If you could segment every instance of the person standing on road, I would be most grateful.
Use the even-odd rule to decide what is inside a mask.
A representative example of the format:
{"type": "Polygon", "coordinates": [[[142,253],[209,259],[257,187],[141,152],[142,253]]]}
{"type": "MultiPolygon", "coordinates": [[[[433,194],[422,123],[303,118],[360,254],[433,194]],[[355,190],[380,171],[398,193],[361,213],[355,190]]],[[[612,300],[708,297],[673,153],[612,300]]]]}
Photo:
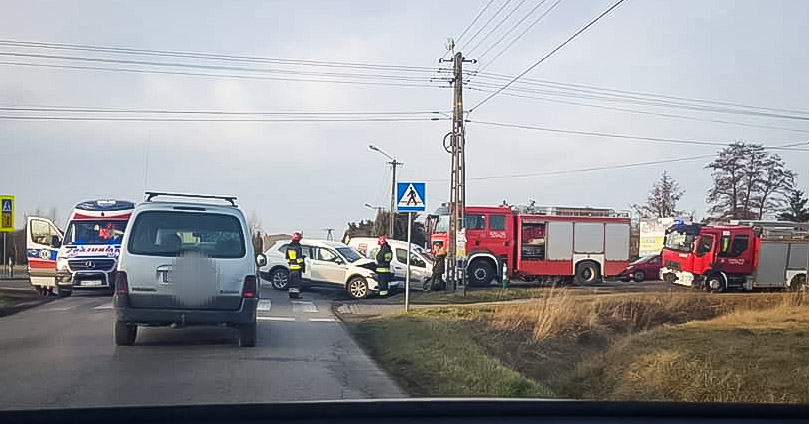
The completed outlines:
{"type": "Polygon", "coordinates": [[[443,276],[445,272],[445,266],[446,252],[442,247],[438,247],[435,253],[435,260],[433,268],[432,283],[432,290],[444,290],[444,283],[443,276]]]}
{"type": "Polygon", "coordinates": [[[300,298],[301,284],[302,274],[305,270],[305,263],[300,242],[302,238],[302,233],[296,232],[291,236],[291,241],[287,247],[286,252],[286,258],[289,270],[289,275],[288,288],[289,298],[294,299],[300,298]]]}
{"type": "Polygon", "coordinates": [[[392,280],[392,274],[390,266],[393,256],[392,250],[386,239],[385,235],[379,236],[378,243],[380,248],[376,256],[377,267],[376,271],[380,285],[379,288],[379,296],[386,296],[388,293],[390,281],[392,280]]]}

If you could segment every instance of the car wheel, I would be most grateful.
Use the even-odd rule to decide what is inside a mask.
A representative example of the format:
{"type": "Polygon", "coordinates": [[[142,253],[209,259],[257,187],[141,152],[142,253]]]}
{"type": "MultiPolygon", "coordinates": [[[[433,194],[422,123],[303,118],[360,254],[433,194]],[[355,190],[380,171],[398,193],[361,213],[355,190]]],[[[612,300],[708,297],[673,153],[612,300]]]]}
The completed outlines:
{"type": "Polygon", "coordinates": [[[240,347],[253,347],[256,345],[257,333],[257,325],[254,321],[254,323],[243,325],[238,328],[239,332],[239,336],[238,343],[240,347]]]}
{"type": "Polygon", "coordinates": [[[114,332],[115,344],[118,346],[130,346],[134,344],[137,336],[137,326],[135,325],[120,321],[115,321],[114,332]]]}
{"type": "Polygon", "coordinates": [[[644,281],[645,279],[645,273],[642,271],[635,271],[632,277],[633,281],[639,283],[644,281]]]}
{"type": "Polygon", "coordinates": [[[57,286],[57,296],[60,298],[64,298],[69,297],[73,294],[71,289],[62,289],[61,287],[57,286]]]}
{"type": "Polygon", "coordinates": [[[349,296],[354,299],[363,299],[367,297],[369,293],[368,285],[366,279],[362,277],[356,277],[348,281],[347,287],[347,291],[349,296]]]}
{"type": "Polygon", "coordinates": [[[574,282],[577,284],[586,284],[595,283],[600,281],[600,273],[596,263],[592,262],[582,262],[577,265],[575,274],[575,278],[574,282]]]}
{"type": "Polygon", "coordinates": [[[473,286],[480,286],[487,285],[491,282],[495,275],[494,267],[488,262],[484,260],[477,260],[472,262],[472,263],[468,269],[469,284],[473,286]]]}
{"type": "Polygon", "coordinates": [[[289,282],[289,271],[283,268],[279,268],[271,272],[270,276],[270,280],[273,288],[277,290],[286,290],[289,282]]]}

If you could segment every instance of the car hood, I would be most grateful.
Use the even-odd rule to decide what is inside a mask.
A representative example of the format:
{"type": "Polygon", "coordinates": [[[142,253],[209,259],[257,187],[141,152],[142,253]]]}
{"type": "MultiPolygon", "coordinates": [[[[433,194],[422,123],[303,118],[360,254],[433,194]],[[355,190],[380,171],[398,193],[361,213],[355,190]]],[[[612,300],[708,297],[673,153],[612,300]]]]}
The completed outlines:
{"type": "Polygon", "coordinates": [[[366,258],[362,258],[350,264],[351,267],[357,267],[367,269],[373,271],[376,269],[376,265],[375,261],[366,258]]]}

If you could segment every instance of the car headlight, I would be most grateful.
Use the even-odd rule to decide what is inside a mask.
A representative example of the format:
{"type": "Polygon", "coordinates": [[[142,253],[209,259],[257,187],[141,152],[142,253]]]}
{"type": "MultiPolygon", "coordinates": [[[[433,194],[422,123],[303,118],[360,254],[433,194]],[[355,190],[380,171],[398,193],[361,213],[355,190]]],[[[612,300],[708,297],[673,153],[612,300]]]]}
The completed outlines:
{"type": "Polygon", "coordinates": [[[57,271],[68,271],[68,260],[64,258],[61,258],[57,260],[57,262],[56,267],[57,271]]]}

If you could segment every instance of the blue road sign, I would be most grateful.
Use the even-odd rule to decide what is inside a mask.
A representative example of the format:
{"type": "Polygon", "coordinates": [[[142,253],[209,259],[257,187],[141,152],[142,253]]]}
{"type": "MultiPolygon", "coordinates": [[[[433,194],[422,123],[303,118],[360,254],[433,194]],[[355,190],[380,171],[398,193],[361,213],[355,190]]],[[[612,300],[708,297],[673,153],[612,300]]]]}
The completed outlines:
{"type": "Polygon", "coordinates": [[[425,211],[426,207],[426,184],[422,182],[401,182],[397,184],[397,210],[400,212],[416,212],[425,211]]]}

